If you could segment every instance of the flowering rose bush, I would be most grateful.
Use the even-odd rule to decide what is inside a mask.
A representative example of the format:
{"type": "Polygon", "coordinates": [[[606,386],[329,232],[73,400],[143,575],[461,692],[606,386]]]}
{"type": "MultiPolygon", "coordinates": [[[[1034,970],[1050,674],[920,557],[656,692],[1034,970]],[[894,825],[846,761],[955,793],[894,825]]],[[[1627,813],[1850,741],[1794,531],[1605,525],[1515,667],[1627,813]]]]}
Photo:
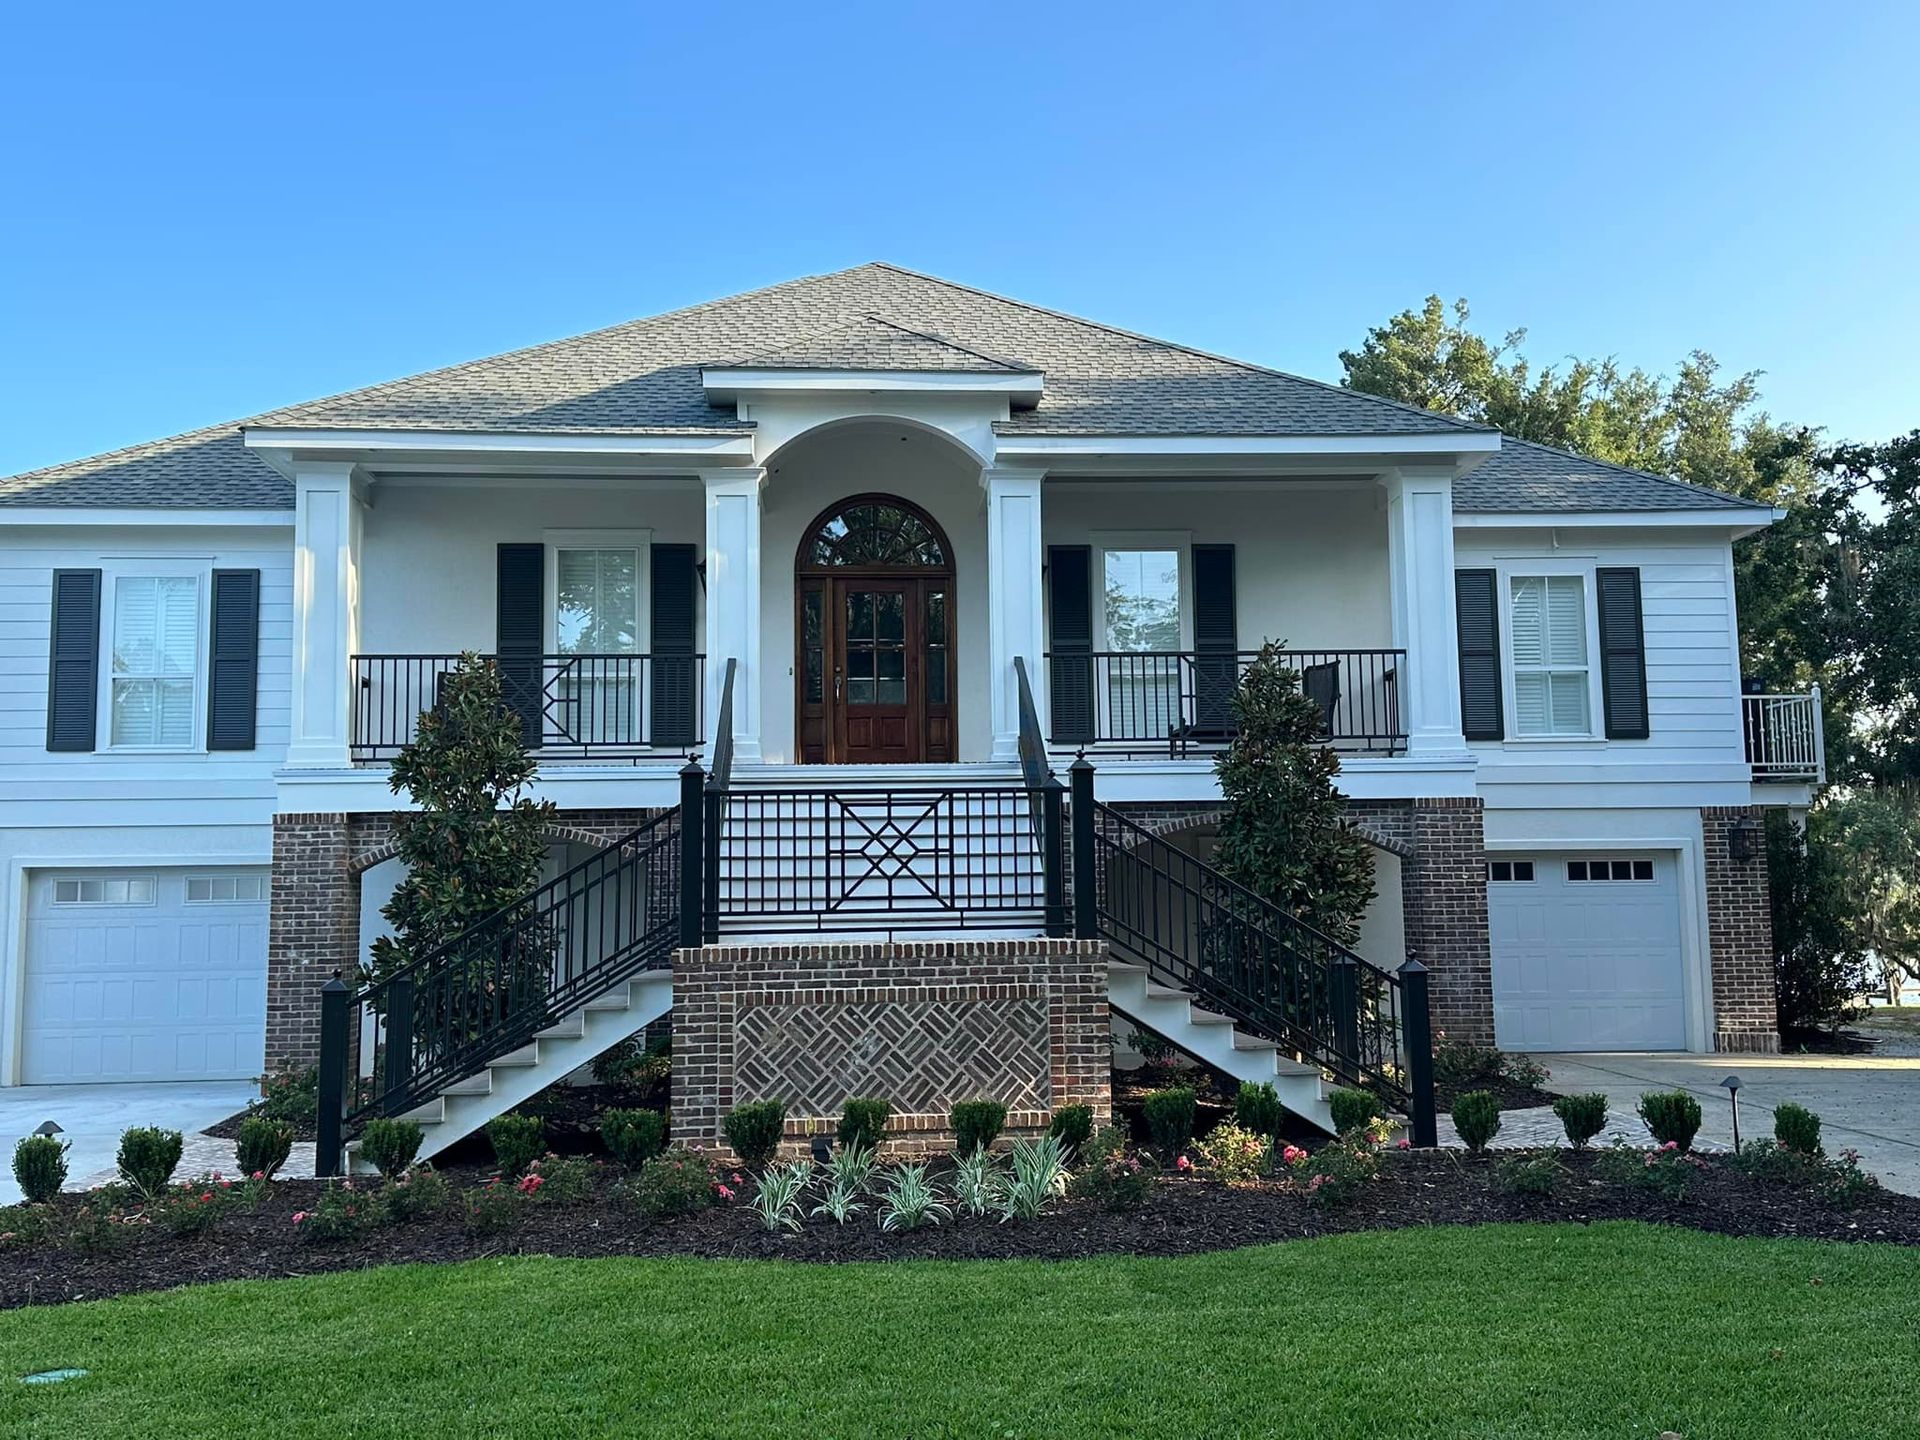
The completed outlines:
{"type": "Polygon", "coordinates": [[[1228,1184],[1245,1184],[1256,1180],[1268,1165],[1269,1145],[1266,1138],[1231,1122],[1225,1122],[1215,1127],[1198,1147],[1199,1153],[1218,1179],[1228,1184]]]}
{"type": "Polygon", "coordinates": [[[1081,1167],[1069,1180],[1069,1193],[1075,1197],[1092,1200],[1117,1213],[1136,1208],[1147,1199],[1155,1170],[1137,1155],[1127,1154],[1123,1133],[1110,1126],[1100,1129],[1087,1144],[1081,1167]]]}
{"type": "Polygon", "coordinates": [[[348,1238],[362,1230],[372,1219],[372,1208],[368,1197],[355,1189],[353,1180],[345,1180],[324,1187],[312,1209],[295,1213],[291,1220],[302,1242],[327,1243],[348,1238]]]}
{"type": "Polygon", "coordinates": [[[1327,1144],[1314,1153],[1289,1146],[1283,1154],[1289,1177],[1296,1188],[1316,1205],[1337,1206],[1350,1202],[1379,1172],[1379,1160],[1376,1148],[1362,1132],[1327,1144]]]}

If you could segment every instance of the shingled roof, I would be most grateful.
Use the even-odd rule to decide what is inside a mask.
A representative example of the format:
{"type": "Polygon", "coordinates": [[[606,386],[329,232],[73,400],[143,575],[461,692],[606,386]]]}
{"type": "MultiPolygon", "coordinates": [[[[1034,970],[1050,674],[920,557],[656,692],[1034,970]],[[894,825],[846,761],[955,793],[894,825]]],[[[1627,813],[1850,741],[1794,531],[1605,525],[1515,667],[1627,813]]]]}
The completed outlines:
{"type": "MultiPolygon", "coordinates": [[[[582,335],[269,412],[240,423],[248,426],[622,435],[743,433],[751,427],[705,394],[701,371],[716,367],[1040,371],[1046,376],[1040,403],[996,427],[1004,435],[1264,436],[1437,435],[1485,431],[1459,419],[1090,322],[881,263],[793,281],[582,335]]],[[[237,423],[0,479],[0,505],[288,508],[292,487],[242,444],[237,423]]],[[[1461,508],[1696,509],[1728,504],[1728,498],[1530,446],[1488,463],[1503,467],[1488,483],[1461,482],[1479,503],[1461,508]],[[1609,498],[1545,507],[1520,501],[1576,491],[1609,498]]]]}
{"type": "Polygon", "coordinates": [[[1759,502],[1649,472],[1632,469],[1531,442],[1504,437],[1499,450],[1454,484],[1454,507],[1457,512],[1663,512],[1755,508],[1759,502]]]}

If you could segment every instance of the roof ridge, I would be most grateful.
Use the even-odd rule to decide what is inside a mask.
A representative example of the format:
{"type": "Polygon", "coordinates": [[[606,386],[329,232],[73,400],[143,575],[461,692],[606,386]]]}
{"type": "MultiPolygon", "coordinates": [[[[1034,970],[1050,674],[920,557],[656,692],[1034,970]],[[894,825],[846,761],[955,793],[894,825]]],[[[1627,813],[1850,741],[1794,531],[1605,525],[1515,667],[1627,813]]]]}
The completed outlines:
{"type": "Polygon", "coordinates": [[[885,261],[874,261],[860,268],[881,268],[1106,333],[1230,365],[1255,373],[1269,375],[1312,386],[1342,396],[1356,396],[1409,413],[1442,421],[1471,432],[1496,432],[1494,426],[1476,425],[1455,416],[1302,375],[1101,322],[885,261]]]}
{"type": "Polygon", "coordinates": [[[1770,508],[1764,502],[1668,474],[1625,465],[1564,447],[1551,445],[1502,432],[1502,448],[1523,447],[1573,459],[1637,478],[1654,480],[1698,494],[1703,494],[1758,508],[1770,508]]]}

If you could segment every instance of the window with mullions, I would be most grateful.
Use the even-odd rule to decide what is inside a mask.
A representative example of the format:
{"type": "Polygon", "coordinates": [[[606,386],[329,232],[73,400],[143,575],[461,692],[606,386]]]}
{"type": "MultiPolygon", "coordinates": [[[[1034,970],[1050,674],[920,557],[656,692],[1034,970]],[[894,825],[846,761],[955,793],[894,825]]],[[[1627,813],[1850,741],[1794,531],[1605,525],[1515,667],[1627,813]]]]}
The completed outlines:
{"type": "Polygon", "coordinates": [[[805,555],[807,563],[819,568],[884,567],[941,568],[948,562],[940,541],[923,519],[908,508],[879,501],[865,501],[846,506],[823,522],[815,531],[805,555]]]}

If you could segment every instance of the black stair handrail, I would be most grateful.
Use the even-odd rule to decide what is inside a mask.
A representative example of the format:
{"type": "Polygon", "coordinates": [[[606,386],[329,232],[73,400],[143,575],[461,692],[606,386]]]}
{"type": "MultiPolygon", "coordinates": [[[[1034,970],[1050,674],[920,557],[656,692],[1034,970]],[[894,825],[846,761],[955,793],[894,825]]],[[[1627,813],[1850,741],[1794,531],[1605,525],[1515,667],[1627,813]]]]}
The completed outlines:
{"type": "Polygon", "coordinates": [[[1063,804],[1065,789],[1049,765],[1044,732],[1040,724],[1024,657],[1013,656],[1019,723],[1017,747],[1025,784],[1029,794],[1032,832],[1042,857],[1046,932],[1049,937],[1066,937],[1071,931],[1066,899],[1065,841],[1063,804]]]}
{"type": "Polygon", "coordinates": [[[730,786],[734,752],[734,744],[732,731],[734,689],[738,665],[738,659],[730,657],[725,662],[722,690],[718,707],[712,765],[706,783],[709,790],[724,793],[730,786]]]}
{"type": "Polygon", "coordinates": [[[326,1135],[329,1112],[349,1127],[378,1114],[393,1115],[415,1108],[490,1062],[531,1042],[541,1030],[645,970],[668,964],[678,930],[681,809],[665,809],[554,878],[380,979],[343,995],[342,1018],[329,1021],[323,1006],[321,1164],[327,1164],[330,1137],[337,1156],[340,1127],[326,1135]],[[337,1092],[327,1094],[330,1073],[337,1092]]]}
{"type": "Polygon", "coordinates": [[[1392,1104],[1419,1113],[1423,1097],[1429,1119],[1432,1102],[1424,969],[1413,965],[1398,973],[1387,970],[1107,805],[1091,801],[1091,767],[1075,768],[1076,869],[1089,862],[1091,876],[1075,875],[1076,900],[1091,882],[1093,922],[1119,958],[1141,963],[1154,981],[1185,991],[1306,1063],[1321,1066],[1343,1082],[1375,1090],[1392,1104]],[[1418,996],[1406,994],[1408,971],[1417,974],[1418,996]],[[1088,800],[1081,820],[1083,789],[1088,800]]]}

